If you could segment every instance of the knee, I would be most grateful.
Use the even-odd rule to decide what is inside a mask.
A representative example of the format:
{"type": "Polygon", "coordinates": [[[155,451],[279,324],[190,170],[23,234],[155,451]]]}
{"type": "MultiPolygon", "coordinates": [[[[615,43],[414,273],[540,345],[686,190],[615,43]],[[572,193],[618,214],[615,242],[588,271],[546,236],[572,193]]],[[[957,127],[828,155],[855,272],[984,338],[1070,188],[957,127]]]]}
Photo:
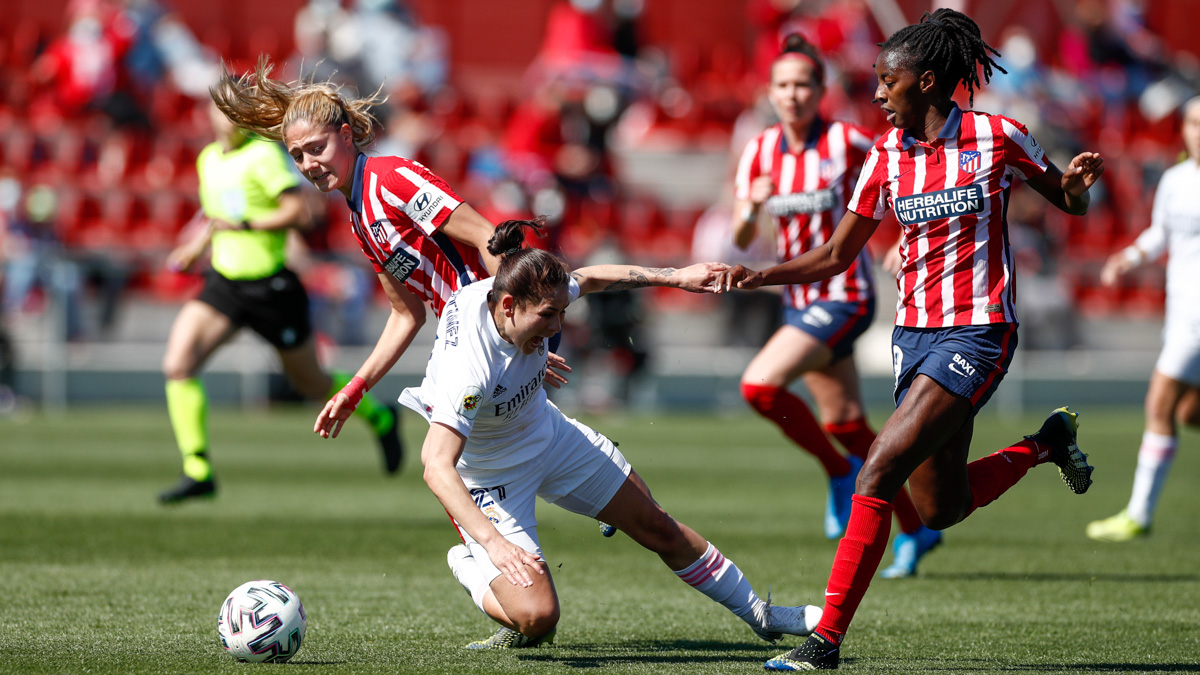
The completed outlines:
{"type": "Polygon", "coordinates": [[[560,609],[557,603],[546,603],[524,608],[520,611],[509,614],[509,619],[515,624],[517,631],[529,638],[536,638],[550,633],[556,626],[560,617],[560,609]]]}
{"type": "Polygon", "coordinates": [[[962,508],[946,509],[937,507],[922,509],[918,507],[918,513],[923,524],[927,527],[933,530],[943,530],[948,528],[960,521],[963,516],[962,508]]]}
{"type": "Polygon", "coordinates": [[[194,369],[187,359],[181,357],[169,351],[164,357],[162,363],[162,370],[164,377],[168,380],[181,380],[190,378],[194,376],[194,369]]]}
{"type": "Polygon", "coordinates": [[[758,412],[764,414],[773,409],[783,389],[775,386],[754,384],[743,381],[740,386],[743,399],[758,412]]]}
{"type": "Polygon", "coordinates": [[[1176,421],[1181,425],[1196,428],[1200,428],[1200,397],[1193,395],[1185,395],[1175,410],[1176,421]]]}

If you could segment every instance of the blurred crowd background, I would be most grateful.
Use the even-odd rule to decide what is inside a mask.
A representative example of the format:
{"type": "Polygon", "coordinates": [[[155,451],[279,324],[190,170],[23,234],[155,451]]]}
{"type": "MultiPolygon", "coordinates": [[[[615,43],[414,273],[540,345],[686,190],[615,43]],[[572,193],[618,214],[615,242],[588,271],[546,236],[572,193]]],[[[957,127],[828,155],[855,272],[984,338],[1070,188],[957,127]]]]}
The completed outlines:
{"type": "MultiPolygon", "coordinates": [[[[1194,39],[1200,5],[1192,0],[565,0],[40,0],[7,7],[0,40],[0,411],[22,365],[22,335],[74,345],[151,339],[121,321],[136,306],[176,306],[198,290],[200,278],[166,270],[165,254],[187,231],[198,209],[195,157],[212,136],[206,120],[207,90],[224,62],[237,73],[268,53],[286,78],[332,79],[363,95],[382,89],[389,101],[378,112],[384,131],[372,151],[421,160],[492,221],[545,214],[552,225],[546,246],[577,264],[615,258],[663,266],[708,259],[761,264],[773,258],[771,234],[749,253],[734,250],[729,235],[733,166],[746,141],[774,120],[764,96],[768,67],[784,34],[799,30],[822,49],[831,75],[824,114],[883,132],[885,123],[872,101],[877,42],[937,6],[950,6],[973,16],[1007,68],[976,96],[974,107],[1025,122],[1060,165],[1082,149],[1103,152],[1107,168],[1086,218],[1068,218],[1016,188],[1009,215],[1018,263],[1024,348],[1062,350],[1083,344],[1080,319],[1154,316],[1162,312],[1163,270],[1152,265],[1117,288],[1100,287],[1099,270],[1104,258],[1147,226],[1155,186],[1163,171],[1181,158],[1178,106],[1200,90],[1200,43],[1194,39]]],[[[744,295],[719,300],[669,293],[598,296],[566,337],[580,359],[598,351],[620,378],[613,397],[626,398],[630,379],[645,368],[654,341],[640,335],[647,314],[720,315],[720,343],[758,347],[775,325],[776,298],[744,295]]],[[[313,299],[315,324],[328,346],[372,344],[377,335],[367,318],[379,305],[378,284],[350,232],[344,199],[306,191],[318,224],[297,243],[293,260],[313,299]]],[[[871,245],[876,254],[896,242],[895,224],[886,222],[871,245]]]]}

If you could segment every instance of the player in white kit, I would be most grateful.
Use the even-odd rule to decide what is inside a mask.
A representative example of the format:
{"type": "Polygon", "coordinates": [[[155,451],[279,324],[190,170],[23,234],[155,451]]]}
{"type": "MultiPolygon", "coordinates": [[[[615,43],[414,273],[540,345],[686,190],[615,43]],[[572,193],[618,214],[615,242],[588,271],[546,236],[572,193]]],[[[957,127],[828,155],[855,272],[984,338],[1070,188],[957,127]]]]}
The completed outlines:
{"type": "Polygon", "coordinates": [[[1160,495],[1178,446],[1177,422],[1200,427],[1200,198],[1196,197],[1200,189],[1200,97],[1193,98],[1184,105],[1183,137],[1188,158],[1164,172],[1155,196],[1150,225],[1133,244],[1109,258],[1102,272],[1102,282],[1112,286],[1125,273],[1168,254],[1166,319],[1163,334],[1163,347],[1151,377],[1145,401],[1145,427],[1139,451],[1132,493],[1127,507],[1115,516],[1091,522],[1085,531],[1090,538],[1103,541],[1128,541],[1148,534],[1160,495]]]}
{"type": "Polygon", "coordinates": [[[611,524],[660,557],[681,579],[743,619],[759,636],[772,642],[784,634],[808,635],[819,619],[820,608],[771,606],[758,597],[739,569],[698,533],[669,516],[650,496],[649,490],[609,438],[564,415],[547,397],[542,384],[547,368],[547,340],[561,329],[566,306],[586,292],[669,285],[700,293],[710,286],[723,265],[708,262],[681,269],[607,265],[588,267],[570,273],[558,258],[540,249],[515,249],[504,242],[530,222],[512,220],[499,226],[488,250],[503,257],[496,276],[461,288],[445,306],[422,385],[404,390],[399,402],[423,415],[430,425],[421,453],[425,480],[450,515],[463,541],[447,554],[451,570],[480,609],[503,626],[490,638],[467,645],[473,649],[533,647],[552,641],[560,614],[558,598],[539,545],[534,496],[573,512],[611,524]]]}

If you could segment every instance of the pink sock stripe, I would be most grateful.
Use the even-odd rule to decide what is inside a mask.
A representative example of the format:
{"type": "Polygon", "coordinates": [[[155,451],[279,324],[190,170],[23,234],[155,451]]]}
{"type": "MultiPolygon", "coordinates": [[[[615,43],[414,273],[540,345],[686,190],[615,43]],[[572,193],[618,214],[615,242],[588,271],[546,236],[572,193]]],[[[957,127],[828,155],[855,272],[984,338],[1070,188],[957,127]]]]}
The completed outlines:
{"type": "Polygon", "coordinates": [[[694,587],[701,585],[706,581],[715,577],[717,573],[722,569],[725,563],[725,557],[714,547],[709,555],[703,559],[701,563],[689,572],[676,572],[684,582],[694,587]]]}
{"type": "Polygon", "coordinates": [[[1160,436],[1159,439],[1151,439],[1144,436],[1138,454],[1139,458],[1145,458],[1152,461],[1161,462],[1174,460],[1178,445],[1177,438],[1173,437],[1164,437],[1160,436]],[[1168,439],[1165,443],[1160,439],[1168,439]]]}

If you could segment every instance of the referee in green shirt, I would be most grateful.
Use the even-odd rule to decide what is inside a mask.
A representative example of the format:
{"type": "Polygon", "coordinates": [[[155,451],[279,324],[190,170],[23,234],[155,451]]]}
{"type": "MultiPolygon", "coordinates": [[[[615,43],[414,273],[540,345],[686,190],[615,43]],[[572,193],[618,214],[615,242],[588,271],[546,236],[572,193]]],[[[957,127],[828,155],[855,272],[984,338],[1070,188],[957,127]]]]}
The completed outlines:
{"type": "MultiPolygon", "coordinates": [[[[352,379],[347,373],[326,374],[318,364],[311,329],[307,295],[296,274],[286,267],[285,247],[289,229],[306,227],[309,220],[299,189],[298,181],[280,147],[234,126],[215,106],[210,106],[209,117],[217,140],[204,148],[197,159],[201,207],[209,221],[202,234],[171,252],[167,264],[174,269],[187,270],[211,247],[211,266],[199,297],[184,304],[171,329],[163,362],[168,413],[183,460],[183,474],[177,484],[159,495],[160,502],[169,503],[215,495],[216,485],[210,460],[206,420],[207,398],[198,374],[212,353],[245,325],[276,347],[285,373],[294,387],[308,399],[327,400],[352,379]]],[[[388,474],[398,471],[402,457],[397,411],[367,394],[353,414],[366,420],[379,440],[388,474]]]]}

